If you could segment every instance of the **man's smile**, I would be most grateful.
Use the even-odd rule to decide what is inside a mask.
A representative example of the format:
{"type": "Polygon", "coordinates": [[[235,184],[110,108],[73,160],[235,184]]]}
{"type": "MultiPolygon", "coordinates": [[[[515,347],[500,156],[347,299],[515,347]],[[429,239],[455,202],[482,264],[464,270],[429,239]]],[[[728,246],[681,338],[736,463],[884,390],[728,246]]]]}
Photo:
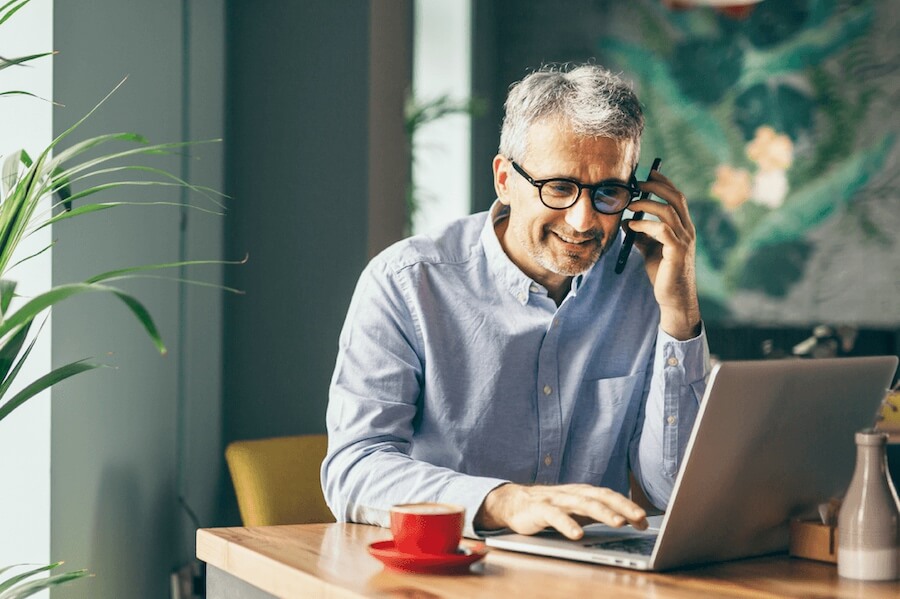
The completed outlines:
{"type": "Polygon", "coordinates": [[[571,236],[557,231],[551,230],[550,232],[567,245],[584,245],[590,242],[600,243],[599,237],[594,235],[585,237],[571,236]]]}

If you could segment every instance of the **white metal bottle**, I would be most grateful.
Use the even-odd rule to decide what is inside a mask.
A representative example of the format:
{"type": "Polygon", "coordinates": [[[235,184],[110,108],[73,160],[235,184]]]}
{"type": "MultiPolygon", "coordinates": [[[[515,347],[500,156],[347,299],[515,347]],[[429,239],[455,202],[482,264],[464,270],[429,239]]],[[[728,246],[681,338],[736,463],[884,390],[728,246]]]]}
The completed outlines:
{"type": "Polygon", "coordinates": [[[887,435],[873,429],[867,429],[856,433],[857,456],[854,474],[840,509],[838,520],[838,574],[843,577],[861,580],[896,580],[900,574],[900,503],[888,472],[886,456],[887,435]]]}

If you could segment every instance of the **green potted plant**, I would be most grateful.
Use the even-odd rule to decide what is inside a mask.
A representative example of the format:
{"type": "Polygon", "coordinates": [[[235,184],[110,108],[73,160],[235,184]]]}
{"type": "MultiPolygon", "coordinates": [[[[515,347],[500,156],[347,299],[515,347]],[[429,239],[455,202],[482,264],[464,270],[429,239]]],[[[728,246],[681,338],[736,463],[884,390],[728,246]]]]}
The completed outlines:
{"type": "Polygon", "coordinates": [[[413,168],[416,156],[416,134],[422,127],[451,115],[467,115],[471,117],[477,117],[483,115],[487,107],[486,103],[482,98],[474,97],[463,99],[457,99],[445,94],[429,100],[422,100],[409,94],[406,99],[404,110],[404,119],[405,131],[410,151],[410,167],[407,172],[406,201],[406,221],[404,227],[406,235],[413,234],[413,222],[422,205],[421,190],[416,187],[413,180],[413,168]]]}
{"type": "MultiPolygon", "coordinates": [[[[16,251],[24,239],[40,229],[63,221],[136,202],[116,201],[80,203],[82,199],[101,192],[148,185],[184,187],[207,197],[213,206],[198,210],[218,213],[222,207],[214,190],[190,184],[165,170],[145,164],[144,158],[181,151],[194,142],[152,144],[136,133],[115,133],[88,138],[66,146],[73,132],[108,100],[108,94],[92,110],[33,157],[22,149],[4,157],[0,184],[0,420],[5,419],[28,401],[60,381],[104,365],[89,359],[77,360],[56,368],[32,381],[18,381],[22,367],[32,350],[43,318],[52,306],[68,298],[89,293],[106,293],[118,298],[136,318],[161,354],[167,351],[149,310],[137,298],[115,285],[117,281],[159,270],[199,264],[219,264],[223,261],[187,261],[126,267],[98,274],[85,280],[58,285],[27,298],[16,295],[16,282],[7,275],[13,267],[21,267],[50,247],[20,259],[16,251]],[[47,199],[53,207],[46,211],[47,199]]],[[[49,565],[0,567],[0,599],[20,599],[41,591],[88,575],[86,569],[53,574],[62,562],[57,562],[49,565]]],[[[52,54],[47,52],[19,57],[0,57],[0,71],[17,67],[52,54]]],[[[1,26],[30,0],[11,0],[0,5],[1,26]]],[[[0,96],[19,95],[34,96],[26,90],[0,91],[0,96]]],[[[152,202],[156,205],[183,206],[176,202],[152,202]]]]}

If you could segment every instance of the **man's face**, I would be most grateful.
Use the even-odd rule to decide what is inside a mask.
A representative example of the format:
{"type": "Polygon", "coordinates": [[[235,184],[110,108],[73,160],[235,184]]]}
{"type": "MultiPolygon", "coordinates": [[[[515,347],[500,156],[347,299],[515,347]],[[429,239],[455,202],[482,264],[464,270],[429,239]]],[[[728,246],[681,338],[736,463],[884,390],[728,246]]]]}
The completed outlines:
{"type": "MultiPolygon", "coordinates": [[[[582,191],[574,205],[564,210],[554,210],[546,207],[540,200],[538,189],[513,169],[510,160],[498,154],[493,163],[496,191],[501,202],[510,206],[509,219],[497,228],[501,244],[512,261],[529,276],[551,290],[567,282],[568,278],[585,272],[597,261],[615,237],[622,215],[603,215],[593,208],[586,190],[582,191]]],[[[578,136],[566,125],[554,120],[545,120],[535,123],[528,132],[527,154],[516,162],[534,179],[567,178],[590,184],[612,180],[626,183],[630,178],[634,162],[632,142],[578,136]]]]}

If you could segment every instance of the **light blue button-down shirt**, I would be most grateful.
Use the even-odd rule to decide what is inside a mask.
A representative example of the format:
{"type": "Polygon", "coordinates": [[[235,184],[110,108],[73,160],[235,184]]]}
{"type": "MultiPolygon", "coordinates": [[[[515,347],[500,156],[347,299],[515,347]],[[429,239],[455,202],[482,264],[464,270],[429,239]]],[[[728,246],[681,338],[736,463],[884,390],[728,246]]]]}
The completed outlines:
{"type": "Polygon", "coordinates": [[[359,279],[340,338],[327,413],[329,448],[322,469],[322,483],[327,502],[338,520],[388,525],[391,505],[414,502],[443,502],[463,505],[467,511],[466,535],[473,535],[472,521],[486,494],[504,482],[547,484],[584,482],[627,493],[630,468],[655,506],[666,506],[710,370],[706,335],[680,342],[659,329],[659,310],[639,253],[635,249],[623,274],[612,272],[622,235],[590,271],[573,279],[569,294],[558,308],[545,288],[530,279],[511,262],[501,247],[493,225],[506,216],[505,207],[497,201],[491,211],[460,219],[433,236],[416,236],[394,244],[371,261],[359,279]]]}

